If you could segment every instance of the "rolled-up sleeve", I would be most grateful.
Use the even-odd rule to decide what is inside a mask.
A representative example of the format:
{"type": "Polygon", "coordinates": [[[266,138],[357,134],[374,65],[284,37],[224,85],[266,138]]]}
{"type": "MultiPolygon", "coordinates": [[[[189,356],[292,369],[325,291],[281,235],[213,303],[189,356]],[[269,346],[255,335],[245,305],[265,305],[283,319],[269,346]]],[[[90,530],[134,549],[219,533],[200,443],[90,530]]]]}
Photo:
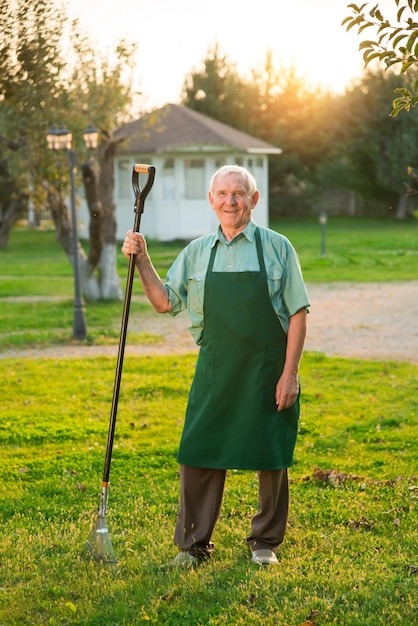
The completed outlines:
{"type": "Polygon", "coordinates": [[[304,282],[298,257],[292,245],[288,241],[287,250],[287,261],[283,277],[282,285],[283,301],[287,309],[289,317],[293,315],[302,308],[309,308],[309,301],[307,291],[304,282]]]}
{"type": "Polygon", "coordinates": [[[195,342],[199,345],[202,338],[204,321],[203,315],[204,292],[206,271],[211,247],[214,236],[196,239],[183,249],[168,271],[165,283],[171,305],[170,315],[175,316],[183,310],[187,310],[191,324],[189,330],[195,342]]]}
{"type": "Polygon", "coordinates": [[[261,230],[264,237],[263,243],[269,291],[273,307],[284,331],[287,335],[289,327],[289,318],[302,308],[309,308],[310,304],[308,295],[302,274],[300,263],[296,252],[290,241],[284,236],[266,229],[261,230]]]}

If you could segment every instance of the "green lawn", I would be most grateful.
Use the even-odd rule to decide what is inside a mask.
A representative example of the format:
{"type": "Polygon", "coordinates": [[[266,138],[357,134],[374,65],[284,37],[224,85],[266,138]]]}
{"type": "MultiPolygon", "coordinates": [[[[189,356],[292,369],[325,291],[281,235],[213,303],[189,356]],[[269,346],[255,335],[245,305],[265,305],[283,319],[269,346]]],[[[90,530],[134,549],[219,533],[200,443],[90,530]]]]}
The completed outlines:
{"type": "Polygon", "coordinates": [[[418,220],[405,223],[387,219],[378,220],[354,218],[329,218],[326,228],[325,245],[325,257],[321,257],[321,245],[320,228],[317,222],[310,220],[276,222],[271,226],[287,236],[292,242],[299,254],[304,275],[306,282],[329,282],[333,281],[378,282],[418,279],[418,220]]]}
{"type": "MultiPolygon", "coordinates": [[[[0,359],[0,413],[0,626],[76,625],[85,626],[134,626],[142,624],[204,626],[400,626],[416,624],[418,605],[418,516],[418,366],[413,364],[342,359],[307,353],[301,362],[302,412],[294,465],[291,469],[291,513],[285,542],[279,552],[280,567],[266,570],[252,564],[245,546],[251,515],[257,510],[255,473],[230,471],[220,520],[214,535],[216,550],[212,561],[192,572],[173,572],[160,568],[176,554],[172,539],[178,501],[178,469],[176,453],[196,357],[192,355],[165,357],[125,357],[115,437],[108,518],[111,539],[119,561],[118,567],[101,566],[88,555],[84,545],[97,516],[115,369],[115,359],[0,359]]],[[[12,234],[9,249],[0,251],[0,349],[71,344],[73,305],[72,269],[51,232],[16,230],[12,234]],[[41,296],[37,301],[9,301],[6,296],[41,296]],[[43,296],[58,296],[51,302],[43,296]]],[[[326,257],[320,257],[320,229],[315,221],[287,221],[275,226],[295,243],[307,282],[416,280],[418,276],[418,223],[400,224],[392,221],[332,219],[328,223],[326,257]]],[[[117,343],[123,303],[86,303],[88,343],[117,343]]],[[[162,277],[181,246],[178,242],[166,246],[149,241],[151,254],[162,277]]],[[[131,316],[151,315],[150,307],[136,300],[131,316]]],[[[153,342],[155,337],[129,334],[130,343],[153,342]]],[[[118,269],[123,284],[128,264],[119,252],[118,269]]]]}
{"type": "Polygon", "coordinates": [[[217,547],[212,561],[193,572],[166,571],[160,567],[176,554],[172,541],[178,498],[178,468],[175,458],[188,390],[193,373],[195,356],[142,358],[130,357],[125,360],[112,466],[108,521],[110,536],[119,561],[118,567],[102,566],[88,556],[84,546],[98,509],[115,362],[105,358],[72,360],[12,360],[2,361],[0,441],[0,515],[2,534],[0,545],[0,624],[14,626],[54,624],[107,625],[259,625],[284,626],[304,624],[362,626],[413,625],[417,615],[418,460],[418,366],[397,363],[356,361],[306,354],[302,363],[303,407],[295,464],[291,471],[291,516],[286,540],[279,552],[280,568],[263,570],[251,563],[245,544],[251,516],[256,511],[256,475],[252,472],[229,472],[221,517],[213,538],[217,547]]]}
{"type": "MultiPolygon", "coordinates": [[[[329,218],[326,230],[326,256],[321,257],[321,231],[317,220],[309,219],[275,221],[271,227],[281,232],[291,240],[299,255],[306,282],[350,281],[361,282],[416,279],[418,275],[418,220],[405,222],[387,219],[329,218]]],[[[0,296],[62,294],[71,296],[73,288],[72,269],[64,253],[55,239],[55,233],[51,231],[14,229],[11,234],[9,249],[0,251],[0,296]]],[[[149,249],[157,270],[163,278],[168,268],[183,244],[176,242],[163,244],[150,240],[149,249]]],[[[122,279],[126,278],[128,262],[118,249],[118,270],[122,279]]]]}
{"type": "MultiPolygon", "coordinates": [[[[71,341],[74,289],[72,267],[56,240],[53,231],[15,229],[11,235],[9,249],[0,251],[0,300],[2,311],[0,318],[0,349],[61,344],[71,341]],[[6,301],[1,298],[18,296],[39,297],[39,302],[6,301]],[[55,296],[58,300],[45,302],[45,297],[55,296]]],[[[403,223],[389,220],[330,218],[327,227],[326,257],[321,257],[321,234],[317,220],[285,220],[272,226],[290,238],[298,252],[306,282],[352,281],[377,282],[418,279],[418,221],[403,223]]],[[[91,344],[117,343],[122,312],[122,303],[86,302],[87,342],[91,344]]],[[[167,244],[149,241],[149,249],[156,267],[163,278],[182,245],[179,241],[167,244]]],[[[124,288],[127,274],[128,263],[118,247],[117,268],[124,288]]],[[[132,316],[152,314],[149,304],[140,304],[131,312],[132,316]]],[[[153,339],[140,335],[129,337],[132,344],[153,339]]],[[[141,294],[140,282],[136,278],[133,294],[141,294]]]]}

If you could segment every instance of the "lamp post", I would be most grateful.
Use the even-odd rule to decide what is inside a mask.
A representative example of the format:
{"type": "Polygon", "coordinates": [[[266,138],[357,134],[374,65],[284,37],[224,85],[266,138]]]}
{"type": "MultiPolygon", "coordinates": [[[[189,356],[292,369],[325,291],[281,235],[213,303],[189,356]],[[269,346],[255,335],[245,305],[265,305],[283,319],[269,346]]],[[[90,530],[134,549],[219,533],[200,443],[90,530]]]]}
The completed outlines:
{"type": "MultiPolygon", "coordinates": [[[[58,128],[52,125],[46,136],[47,140],[48,148],[52,150],[66,150],[69,166],[70,180],[72,232],[72,245],[74,280],[74,294],[73,339],[85,339],[87,332],[85,317],[85,309],[81,291],[80,274],[80,268],[78,250],[77,218],[76,214],[74,170],[76,165],[76,157],[75,153],[72,149],[72,132],[62,126],[58,128]]],[[[97,147],[98,137],[98,133],[90,124],[87,129],[83,132],[83,137],[87,148],[93,149],[97,147]]]]}
{"type": "Polygon", "coordinates": [[[325,257],[326,255],[326,231],[327,219],[327,215],[325,212],[321,212],[319,216],[319,222],[321,226],[321,257],[325,257]]]}

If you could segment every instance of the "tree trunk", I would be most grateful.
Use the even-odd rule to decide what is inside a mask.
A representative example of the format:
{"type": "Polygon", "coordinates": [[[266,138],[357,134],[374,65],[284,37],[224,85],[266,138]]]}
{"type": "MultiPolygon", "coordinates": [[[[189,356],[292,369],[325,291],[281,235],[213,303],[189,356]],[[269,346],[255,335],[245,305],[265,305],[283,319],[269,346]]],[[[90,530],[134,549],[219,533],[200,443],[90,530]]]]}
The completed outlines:
{"type": "Polygon", "coordinates": [[[405,220],[408,216],[409,212],[408,207],[408,200],[406,194],[401,194],[399,197],[396,212],[396,219],[401,220],[405,220]]]}
{"type": "Polygon", "coordinates": [[[61,194],[54,189],[47,186],[47,201],[55,227],[56,239],[70,258],[71,255],[71,224],[68,213],[67,207],[61,194]]]}
{"type": "MultiPolygon", "coordinates": [[[[47,199],[55,227],[57,241],[61,244],[69,259],[74,271],[73,245],[72,242],[72,228],[67,207],[61,194],[55,190],[48,187],[47,192],[47,199]]],[[[85,252],[78,241],[77,252],[80,271],[80,277],[82,285],[82,292],[84,292],[84,285],[86,273],[87,259],[85,252]]]]}
{"type": "Polygon", "coordinates": [[[117,273],[116,258],[116,225],[114,195],[114,157],[117,145],[121,141],[109,139],[104,145],[101,151],[100,158],[100,165],[99,184],[100,198],[103,210],[102,234],[103,240],[103,245],[100,262],[100,285],[101,297],[106,300],[121,300],[123,296],[123,292],[120,285],[120,281],[117,273]]]}
{"type": "Polygon", "coordinates": [[[90,163],[85,163],[82,167],[82,174],[86,201],[90,216],[89,229],[89,234],[90,248],[83,278],[83,292],[86,298],[92,300],[98,300],[101,296],[101,292],[97,272],[99,265],[103,247],[102,231],[103,217],[103,213],[102,206],[99,199],[96,174],[90,163]]]}
{"type": "Polygon", "coordinates": [[[90,163],[85,163],[82,167],[82,172],[86,201],[90,216],[89,231],[90,249],[88,259],[88,273],[93,273],[99,264],[103,246],[102,226],[103,224],[103,209],[99,197],[96,174],[90,163]]]}
{"type": "Polygon", "coordinates": [[[106,300],[121,300],[123,297],[123,292],[120,285],[120,280],[115,270],[116,266],[116,259],[117,257],[116,244],[104,244],[100,265],[100,284],[102,297],[106,300]]]}
{"type": "MultiPolygon", "coordinates": [[[[78,254],[82,292],[86,299],[95,300],[102,298],[106,300],[120,300],[124,297],[117,272],[116,237],[116,225],[114,195],[114,157],[117,145],[124,139],[113,140],[109,138],[101,150],[99,161],[99,185],[94,171],[89,163],[84,164],[82,169],[85,194],[90,216],[89,232],[90,238],[90,249],[88,258],[79,243],[78,254]]],[[[67,207],[62,196],[55,190],[48,188],[48,201],[55,226],[57,238],[73,265],[72,244],[72,229],[67,207]]]]}
{"type": "Polygon", "coordinates": [[[0,204],[0,248],[4,249],[8,247],[10,233],[13,225],[19,218],[22,212],[23,205],[21,197],[11,199],[5,212],[0,204]]]}

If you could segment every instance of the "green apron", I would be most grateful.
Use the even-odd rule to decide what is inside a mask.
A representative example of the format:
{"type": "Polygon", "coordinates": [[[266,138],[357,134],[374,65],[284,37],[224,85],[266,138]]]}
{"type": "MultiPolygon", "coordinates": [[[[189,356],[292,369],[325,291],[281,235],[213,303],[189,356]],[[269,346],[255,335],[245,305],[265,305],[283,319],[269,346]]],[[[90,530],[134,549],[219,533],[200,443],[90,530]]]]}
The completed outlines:
{"type": "Polygon", "coordinates": [[[177,459],[180,464],[213,469],[234,469],[271,470],[292,466],[299,416],[299,397],[292,407],[278,413],[275,400],[275,389],[284,366],[287,339],[270,300],[260,234],[257,229],[255,236],[260,270],[247,272],[213,272],[217,243],[212,249],[205,282],[204,311],[204,330],[194,378],[190,391],[184,426],[177,459]]]}

